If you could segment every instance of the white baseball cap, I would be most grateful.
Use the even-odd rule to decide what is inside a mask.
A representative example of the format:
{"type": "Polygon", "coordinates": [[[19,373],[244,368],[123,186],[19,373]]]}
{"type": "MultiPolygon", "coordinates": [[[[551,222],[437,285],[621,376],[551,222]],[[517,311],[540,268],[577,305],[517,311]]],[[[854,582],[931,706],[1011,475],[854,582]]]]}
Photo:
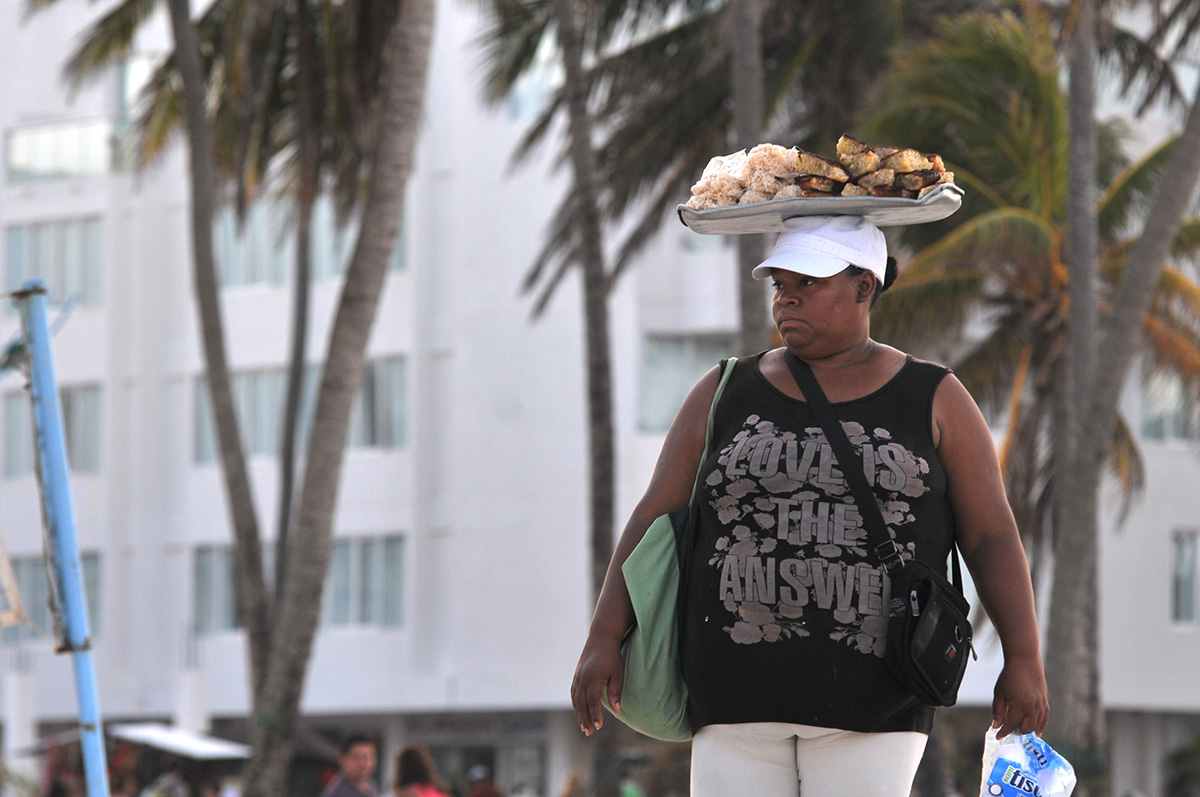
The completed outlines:
{"type": "Polygon", "coordinates": [[[789,218],[783,222],[785,229],[779,236],[770,256],[751,271],[755,279],[769,279],[772,269],[780,269],[818,278],[832,276],[852,265],[874,272],[882,284],[885,278],[887,254],[885,236],[875,225],[861,216],[805,216],[789,218]]]}

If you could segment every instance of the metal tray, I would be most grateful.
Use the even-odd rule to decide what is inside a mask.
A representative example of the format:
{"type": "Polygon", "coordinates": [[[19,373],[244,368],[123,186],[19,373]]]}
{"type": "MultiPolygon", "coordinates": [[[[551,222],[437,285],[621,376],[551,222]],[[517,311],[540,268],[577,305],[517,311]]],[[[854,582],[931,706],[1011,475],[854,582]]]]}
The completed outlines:
{"type": "Polygon", "coordinates": [[[952,215],[961,205],[963,190],[951,182],[937,186],[921,199],[890,197],[812,197],[777,199],[743,205],[697,210],[681,204],[676,207],[682,223],[698,233],[719,234],[777,233],[784,231],[784,219],[801,216],[824,215],[861,215],[879,227],[908,225],[938,221],[952,215]]]}

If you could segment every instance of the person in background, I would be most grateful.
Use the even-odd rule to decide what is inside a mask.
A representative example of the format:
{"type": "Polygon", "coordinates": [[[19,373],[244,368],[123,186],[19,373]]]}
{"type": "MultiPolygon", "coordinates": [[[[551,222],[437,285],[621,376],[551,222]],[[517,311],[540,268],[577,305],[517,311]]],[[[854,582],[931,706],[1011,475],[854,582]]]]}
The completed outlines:
{"type": "Polygon", "coordinates": [[[576,770],[572,770],[568,775],[560,792],[558,797],[584,797],[587,793],[585,779],[582,773],[576,770]]]}
{"type": "Polygon", "coordinates": [[[339,761],[340,775],[332,781],[323,793],[323,797],[378,797],[378,792],[370,779],[374,773],[377,761],[376,745],[364,736],[351,736],[343,744],[339,761]]]}
{"type": "Polygon", "coordinates": [[[177,759],[168,762],[164,771],[148,786],[141,792],[141,797],[191,797],[192,793],[183,771],[183,766],[177,759]]]}
{"type": "Polygon", "coordinates": [[[392,792],[394,797],[448,797],[447,789],[439,777],[435,764],[427,748],[421,745],[411,745],[400,749],[396,754],[396,773],[392,792]]]}
{"type": "Polygon", "coordinates": [[[467,797],[503,797],[502,793],[491,779],[488,767],[482,764],[477,764],[468,771],[470,786],[467,797]]]}

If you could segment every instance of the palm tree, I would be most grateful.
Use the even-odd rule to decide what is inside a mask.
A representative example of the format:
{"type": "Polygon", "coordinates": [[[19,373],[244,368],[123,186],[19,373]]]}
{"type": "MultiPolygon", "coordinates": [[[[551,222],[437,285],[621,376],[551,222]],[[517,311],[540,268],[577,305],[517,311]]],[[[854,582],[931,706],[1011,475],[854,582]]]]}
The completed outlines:
{"type": "MultiPolygon", "coordinates": [[[[310,14],[309,2],[273,4],[218,0],[193,24],[187,0],[169,0],[175,50],[155,75],[141,126],[143,159],[151,159],[176,124],[186,123],[191,167],[193,258],[208,381],[237,552],[239,601],[250,650],[253,754],[245,774],[246,795],[286,794],[301,690],[311,650],[330,553],[332,522],[353,399],[359,388],[366,344],[396,237],[413,156],[431,44],[434,0],[414,0],[402,4],[314,2],[318,14],[310,14]],[[266,592],[258,526],[230,393],[212,242],[212,219],[220,165],[234,178],[240,204],[257,192],[264,176],[274,169],[288,175],[288,157],[294,150],[299,166],[299,229],[303,242],[321,169],[330,170],[344,216],[361,205],[360,229],[337,306],[318,398],[296,519],[289,527],[293,543],[278,555],[284,560],[274,602],[266,592]],[[313,48],[319,41],[324,71],[318,78],[313,48]],[[213,94],[220,99],[211,118],[206,105],[213,94]]],[[[125,53],[136,30],[158,6],[157,0],[124,0],[100,20],[72,59],[69,68],[77,78],[125,53]]],[[[307,295],[306,246],[300,246],[298,308],[307,295]]],[[[303,310],[294,325],[293,360],[303,357],[303,310]]],[[[288,424],[295,431],[294,393],[288,424]]],[[[34,0],[35,8],[54,0],[34,0]]]]}
{"type": "MultiPolygon", "coordinates": [[[[1138,308],[1134,329],[1124,332],[1152,368],[1172,372],[1193,387],[1200,384],[1200,290],[1189,262],[1196,256],[1200,219],[1190,218],[1168,228],[1161,252],[1135,254],[1150,235],[1141,231],[1147,208],[1166,185],[1196,176],[1177,160],[1197,146],[1188,131],[1129,164],[1121,157],[1119,125],[1102,126],[1097,137],[1098,195],[1094,205],[1098,247],[1088,278],[1094,279],[1100,331],[1110,345],[1085,402],[1067,392],[1069,309],[1078,299],[1066,264],[1068,103],[1058,83],[1058,61],[1049,19],[1032,11],[1022,20],[1011,14],[968,16],[940,27],[938,38],[902,57],[886,86],[885,100],[871,127],[874,136],[941,153],[968,193],[962,212],[942,223],[906,232],[902,240],[913,249],[905,277],[882,303],[877,329],[910,345],[960,337],[974,329],[955,369],[986,407],[1007,412],[1007,438],[1002,448],[1010,499],[1035,551],[1057,551],[1047,668],[1052,680],[1062,658],[1075,652],[1053,634],[1071,621],[1053,612],[1060,599],[1065,560],[1079,558],[1079,547],[1063,548],[1067,530],[1080,524],[1077,504],[1072,525],[1055,523],[1054,497],[1080,468],[1085,446],[1073,440],[1068,460],[1053,438],[1063,429],[1068,407],[1082,407],[1100,455],[1090,468],[1098,473],[1103,460],[1129,489],[1140,481],[1140,464],[1132,434],[1116,408],[1117,390],[1110,388],[1109,423],[1097,422],[1100,375],[1117,366],[1127,373],[1110,346],[1119,315],[1131,303],[1138,308]],[[1132,273],[1149,280],[1144,301],[1128,291],[1132,273]]],[[[1093,644],[1090,668],[1074,675],[1098,711],[1093,644]]],[[[1072,736],[1066,721],[1056,714],[1062,737],[1086,753],[1104,737],[1072,736]]],[[[1057,699],[1068,691],[1065,685],[1051,683],[1057,699]]],[[[1089,619],[1076,617],[1076,628],[1087,628],[1089,619]]],[[[1090,486],[1094,514],[1095,483],[1090,486]]]]}
{"type": "Polygon", "coordinates": [[[579,253],[582,272],[587,367],[591,501],[592,585],[593,598],[598,598],[613,549],[612,542],[615,485],[614,472],[615,467],[610,354],[605,260],[602,245],[602,227],[597,206],[596,157],[592,142],[593,128],[583,71],[583,44],[577,24],[581,5],[574,0],[554,0],[553,10],[558,44],[562,53],[565,76],[564,85],[568,119],[567,137],[575,184],[574,215],[580,227],[581,244],[579,253]]]}
{"type": "MultiPolygon", "coordinates": [[[[599,195],[604,220],[611,222],[636,212],[637,219],[618,248],[608,282],[614,283],[687,193],[711,157],[734,149],[732,66],[734,38],[725,35],[741,5],[723,0],[591,0],[584,39],[593,58],[587,73],[591,101],[598,121],[599,195]]],[[[895,46],[925,36],[932,18],[977,5],[947,0],[924,0],[901,4],[883,0],[822,0],[810,3],[770,0],[763,5],[760,24],[763,76],[762,136],[771,142],[830,153],[838,136],[853,129],[861,110],[871,104],[895,46]],[[870,24],[846,24],[851,19],[870,24]]],[[[480,40],[487,63],[485,98],[496,103],[508,96],[517,80],[535,64],[540,43],[553,31],[549,0],[484,0],[491,19],[480,40]]],[[[527,277],[526,288],[536,291],[534,313],[542,312],[581,245],[566,198],[527,277]]],[[[562,88],[551,93],[514,157],[519,161],[540,143],[565,107],[562,88]]]]}

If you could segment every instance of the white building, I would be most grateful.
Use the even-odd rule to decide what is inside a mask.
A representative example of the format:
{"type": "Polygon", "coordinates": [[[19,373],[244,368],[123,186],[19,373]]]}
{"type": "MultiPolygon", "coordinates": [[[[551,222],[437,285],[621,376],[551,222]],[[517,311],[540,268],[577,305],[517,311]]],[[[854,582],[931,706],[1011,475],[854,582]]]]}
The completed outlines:
{"type": "MultiPolygon", "coordinates": [[[[509,172],[508,157],[529,119],[524,96],[491,111],[479,103],[477,19],[462,2],[440,2],[426,113],[398,251],[369,346],[371,399],[352,436],[335,523],[337,547],[303,703],[306,728],[332,739],[355,731],[373,735],[388,753],[409,740],[429,744],[449,776],[479,762],[493,767],[502,786],[555,795],[570,768],[586,768],[590,749],[569,708],[569,683],[590,617],[584,390],[579,283],[572,277],[536,324],[518,288],[566,181],[540,164],[509,172]]],[[[73,93],[65,88],[60,66],[104,4],[64,0],[25,20],[21,3],[0,3],[0,119],[7,161],[0,193],[3,291],[41,275],[55,296],[81,299],[53,341],[73,464],[77,524],[88,577],[101,705],[106,720],[168,720],[233,736],[243,733],[247,707],[244,645],[234,610],[227,512],[204,413],[197,320],[191,294],[186,163],[178,144],[154,169],[131,174],[109,144],[126,119],[128,86],[169,40],[161,19],[144,34],[130,63],[73,93]]],[[[1118,736],[1114,792],[1160,793],[1160,758],[1200,726],[1200,693],[1191,674],[1200,656],[1200,583],[1196,575],[1200,501],[1194,425],[1169,421],[1159,441],[1145,440],[1149,490],[1122,530],[1105,531],[1103,573],[1104,685],[1118,736]]],[[[725,353],[736,313],[731,249],[670,223],[612,299],[620,517],[641,494],[682,388],[725,353]]],[[[262,528],[272,537],[277,498],[276,429],[288,332],[290,252],[271,250],[280,214],[261,210],[239,245],[227,216],[216,236],[223,265],[225,315],[262,528]]],[[[28,767],[15,751],[77,717],[70,663],[44,637],[9,629],[0,648],[3,747],[14,768],[28,767]]],[[[49,628],[41,602],[41,525],[22,377],[10,372],[0,377],[2,471],[0,475],[0,531],[38,625],[49,628]]],[[[333,234],[327,211],[318,244],[309,362],[322,358],[346,243],[333,234]]],[[[991,703],[987,662],[970,670],[963,702],[991,703]]],[[[1174,403],[1143,412],[1140,390],[1132,390],[1128,410],[1153,433],[1174,403]]],[[[0,311],[0,341],[19,328],[15,313],[0,311]]]]}

